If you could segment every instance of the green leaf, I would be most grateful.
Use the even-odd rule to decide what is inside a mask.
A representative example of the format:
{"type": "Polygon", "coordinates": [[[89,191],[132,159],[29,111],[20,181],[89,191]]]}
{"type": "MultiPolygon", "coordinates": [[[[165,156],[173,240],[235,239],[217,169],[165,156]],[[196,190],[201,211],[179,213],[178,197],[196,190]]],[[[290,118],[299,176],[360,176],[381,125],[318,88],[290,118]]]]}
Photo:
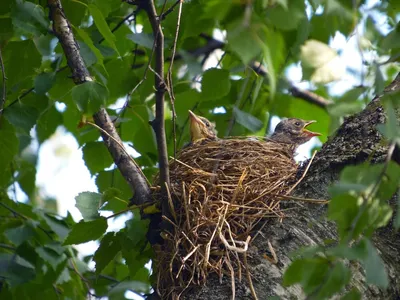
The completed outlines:
{"type": "Polygon", "coordinates": [[[131,189],[124,178],[121,174],[119,170],[116,167],[116,169],[105,171],[100,171],[95,180],[97,186],[99,190],[99,192],[103,193],[109,189],[111,187],[118,189],[121,193],[120,197],[123,199],[130,199],[132,196],[132,191],[131,189]]]}
{"type": "Polygon", "coordinates": [[[99,238],[104,234],[107,229],[107,219],[103,217],[98,218],[92,221],[86,222],[85,223],[82,219],[79,223],[75,224],[68,236],[64,242],[64,245],[77,244],[88,242],[93,240],[97,240],[99,238]]]}
{"type": "MultiPolygon", "coordinates": [[[[10,89],[16,84],[35,74],[35,70],[40,67],[41,62],[42,58],[36,47],[34,43],[31,39],[28,39],[23,41],[11,41],[7,43],[4,49],[3,56],[7,78],[7,85],[10,89]]],[[[28,84],[31,85],[31,82],[28,84]]]]}
{"type": "Polygon", "coordinates": [[[385,176],[382,176],[382,177],[377,193],[377,198],[381,201],[379,202],[388,201],[396,194],[400,186],[400,166],[396,163],[394,161],[390,161],[387,165],[387,168],[385,172],[385,176]]]}
{"type": "Polygon", "coordinates": [[[267,75],[269,80],[270,90],[270,96],[272,100],[275,96],[277,81],[276,74],[280,73],[285,58],[283,54],[284,52],[284,42],[281,34],[267,29],[266,27],[262,27],[263,29],[263,39],[259,39],[258,38],[258,42],[263,50],[263,57],[266,63],[267,75]],[[265,40],[269,41],[266,44],[264,41],[265,40]]]}
{"type": "Polygon", "coordinates": [[[63,270],[57,279],[55,283],[56,285],[60,285],[64,283],[69,282],[71,279],[70,273],[68,267],[67,267],[63,269],[63,270]]]}
{"type": "Polygon", "coordinates": [[[17,127],[21,128],[25,134],[29,135],[31,128],[35,125],[37,120],[39,116],[39,111],[35,107],[27,106],[20,102],[18,102],[13,105],[7,108],[4,112],[5,117],[7,118],[10,123],[17,127]]]}
{"type": "Polygon", "coordinates": [[[349,283],[351,276],[351,272],[342,262],[338,261],[334,265],[328,272],[328,276],[327,276],[322,284],[321,288],[319,290],[317,298],[322,299],[328,299],[337,293],[341,291],[344,286],[349,283]]]}
{"type": "Polygon", "coordinates": [[[360,101],[356,101],[352,102],[340,102],[332,104],[327,106],[327,109],[330,115],[336,117],[340,117],[348,115],[351,115],[361,111],[363,108],[364,104],[360,101]]]}
{"type": "Polygon", "coordinates": [[[56,109],[54,105],[52,105],[42,114],[38,120],[36,129],[39,142],[42,143],[54,133],[58,126],[63,124],[63,118],[61,113],[56,109]]]}
{"type": "Polygon", "coordinates": [[[9,165],[13,160],[18,151],[19,142],[16,136],[14,127],[4,118],[0,118],[0,147],[1,151],[0,160],[0,170],[7,170],[9,165]]]}
{"type": "Polygon", "coordinates": [[[367,239],[363,239],[362,243],[365,247],[367,255],[363,261],[364,266],[366,271],[366,279],[367,283],[375,285],[382,288],[387,288],[389,281],[388,276],[386,272],[384,263],[373,244],[367,239]]]}
{"type": "Polygon", "coordinates": [[[35,183],[36,181],[36,167],[37,166],[32,163],[25,160],[21,160],[19,164],[19,173],[17,177],[17,179],[19,183],[21,188],[26,194],[29,198],[34,194],[36,187],[35,183]]]}
{"type": "Polygon", "coordinates": [[[129,34],[128,33],[127,38],[131,40],[135,43],[146,48],[151,49],[153,48],[154,40],[153,36],[152,34],[140,33],[133,34],[129,34]]]}
{"type": "Polygon", "coordinates": [[[3,46],[13,35],[13,26],[11,18],[3,17],[4,18],[0,18],[0,46],[4,47],[3,46]]]}
{"type": "Polygon", "coordinates": [[[97,6],[93,4],[89,4],[88,7],[89,11],[93,18],[95,24],[98,29],[107,42],[118,54],[119,56],[118,50],[115,44],[116,39],[105,20],[101,12],[97,7],[97,6]]]}
{"type": "Polygon", "coordinates": [[[386,122],[385,124],[378,124],[377,127],[380,132],[389,140],[394,141],[398,139],[400,140],[400,128],[397,123],[397,118],[396,114],[392,101],[384,99],[386,100],[384,101],[383,102],[384,106],[387,117],[386,122]]]}
{"type": "Polygon", "coordinates": [[[41,73],[35,77],[34,84],[35,92],[40,95],[44,95],[46,92],[50,90],[53,85],[55,81],[55,73],[41,73]]]}
{"type": "Polygon", "coordinates": [[[108,296],[110,297],[114,297],[121,294],[122,296],[126,291],[127,290],[133,290],[138,293],[148,293],[150,290],[150,285],[139,281],[125,281],[120,283],[116,286],[114,288],[110,289],[108,296]]]}
{"type": "MultiPolygon", "coordinates": [[[[329,204],[328,215],[329,219],[336,221],[338,228],[339,235],[343,238],[348,234],[349,229],[352,225],[359,211],[360,207],[360,203],[357,197],[348,194],[337,196],[332,198],[329,204]]],[[[361,232],[359,227],[357,231],[354,228],[354,237],[361,232]]]]}
{"type": "Polygon", "coordinates": [[[326,259],[320,258],[311,258],[307,259],[299,259],[294,261],[290,264],[283,277],[283,284],[286,286],[292,285],[297,283],[301,284],[306,294],[309,294],[315,291],[319,287],[323,286],[324,280],[329,273],[329,263],[326,259]]]}
{"type": "Polygon", "coordinates": [[[96,264],[96,273],[98,274],[113,260],[116,255],[121,249],[119,239],[114,232],[108,232],[102,239],[99,247],[96,251],[93,258],[96,264]]]}
{"type": "Polygon", "coordinates": [[[96,219],[100,216],[98,210],[101,204],[102,196],[102,194],[91,192],[83,192],[78,194],[75,198],[76,202],[76,207],[78,208],[82,215],[84,220],[86,221],[90,221],[96,219]]]}
{"type": "Polygon", "coordinates": [[[63,241],[68,235],[70,231],[70,230],[65,222],[66,221],[60,220],[43,212],[41,215],[44,220],[49,227],[50,227],[52,231],[56,233],[61,241],[63,241]]]}
{"type": "Polygon", "coordinates": [[[117,9],[121,6],[121,1],[119,0],[110,0],[106,1],[100,0],[94,0],[94,2],[96,5],[101,11],[104,17],[106,17],[110,14],[109,13],[117,9]]]}
{"type": "Polygon", "coordinates": [[[18,227],[8,229],[4,231],[4,235],[15,245],[18,246],[24,242],[29,240],[35,235],[35,231],[34,230],[31,226],[27,225],[23,225],[18,227]]]}
{"type": "Polygon", "coordinates": [[[215,68],[212,68],[204,72],[202,80],[202,92],[201,94],[202,100],[215,100],[220,98],[228,94],[230,89],[231,85],[229,77],[229,71],[215,68]]]}
{"type": "Polygon", "coordinates": [[[382,164],[370,165],[365,163],[360,165],[352,166],[348,166],[341,172],[340,177],[340,181],[332,185],[329,189],[331,195],[336,196],[345,193],[353,192],[358,193],[366,191],[370,189],[377,181],[379,175],[382,170],[383,166],[382,164]]]}
{"type": "Polygon", "coordinates": [[[89,170],[92,176],[93,175],[109,167],[113,164],[113,161],[110,154],[105,146],[103,142],[89,142],[85,144],[82,150],[83,152],[83,156],[85,163],[89,170]]]}
{"type": "Polygon", "coordinates": [[[15,4],[15,0],[2,0],[2,5],[0,5],[0,15],[4,15],[9,14],[15,4]]]}
{"type": "Polygon", "coordinates": [[[400,26],[398,23],[395,29],[394,29],[384,37],[381,43],[381,46],[383,50],[389,50],[397,48],[400,48],[400,26]]]}
{"type": "Polygon", "coordinates": [[[17,1],[12,12],[12,15],[14,26],[23,30],[24,31],[35,35],[46,34],[49,27],[49,20],[45,15],[42,6],[26,1],[17,1]]]}
{"type": "Polygon", "coordinates": [[[4,278],[7,283],[12,287],[20,285],[34,279],[36,274],[34,267],[21,258],[12,254],[0,253],[0,277],[4,278]]]}
{"type": "Polygon", "coordinates": [[[127,231],[126,233],[128,238],[132,241],[134,245],[138,245],[146,242],[146,235],[148,231],[149,225],[149,220],[144,220],[140,218],[140,214],[139,211],[135,211],[134,214],[135,215],[132,219],[128,220],[125,224],[126,224],[127,231]]]}
{"type": "Polygon", "coordinates": [[[385,82],[384,77],[381,70],[380,66],[377,64],[375,64],[375,95],[381,95],[385,87],[385,82]]]}
{"type": "Polygon", "coordinates": [[[331,253],[336,256],[345,258],[354,261],[354,260],[358,261],[362,263],[365,269],[366,273],[366,277],[367,283],[376,285],[379,287],[386,288],[389,282],[387,274],[385,270],[385,266],[383,262],[376,249],[369,239],[363,238],[361,241],[351,247],[344,245],[338,246],[330,250],[331,253]]]}
{"type": "Polygon", "coordinates": [[[267,20],[279,29],[286,30],[292,30],[297,29],[301,21],[306,18],[305,7],[304,1],[290,1],[288,7],[281,6],[277,5],[270,7],[266,10],[266,14],[267,20]]]}
{"type": "Polygon", "coordinates": [[[258,42],[264,39],[259,37],[263,35],[260,29],[261,24],[253,24],[249,27],[244,25],[242,21],[239,21],[232,24],[228,30],[227,36],[229,48],[238,55],[238,57],[242,60],[244,64],[248,64],[252,60],[256,58],[261,52],[262,48],[261,47],[262,45],[258,42]]]}
{"type": "Polygon", "coordinates": [[[121,191],[115,188],[109,188],[103,193],[103,197],[102,200],[105,204],[99,209],[102,210],[107,211],[111,211],[115,213],[125,210],[128,206],[128,200],[121,199],[121,195],[122,195],[121,191]]]}
{"type": "Polygon", "coordinates": [[[108,92],[107,88],[100,84],[92,81],[89,81],[82,84],[75,86],[72,90],[71,94],[74,101],[77,105],[80,111],[89,114],[93,114],[97,112],[101,107],[105,105],[108,97],[108,92]]]}
{"type": "Polygon", "coordinates": [[[75,29],[84,42],[90,49],[94,54],[97,60],[97,63],[102,66],[105,71],[107,72],[104,66],[103,61],[103,56],[98,48],[97,49],[89,35],[82,29],[76,27],[75,29]]]}
{"type": "Polygon", "coordinates": [[[81,25],[82,22],[85,18],[86,13],[87,15],[87,6],[84,4],[88,2],[89,1],[83,0],[79,1],[73,0],[63,0],[62,3],[63,9],[67,18],[68,18],[68,21],[76,27],[81,25]]]}
{"type": "Polygon", "coordinates": [[[46,245],[44,246],[35,248],[36,253],[46,262],[50,264],[52,266],[53,270],[56,270],[58,265],[65,261],[68,257],[63,253],[60,254],[56,252],[52,249],[46,246],[46,245]]]}
{"type": "Polygon", "coordinates": [[[302,275],[307,267],[307,260],[302,259],[300,260],[296,260],[291,263],[285,272],[283,278],[283,284],[284,286],[288,286],[301,282],[303,276],[302,275]]]}
{"type": "Polygon", "coordinates": [[[235,106],[233,108],[233,112],[237,122],[249,130],[253,132],[255,132],[259,130],[263,127],[263,122],[258,119],[250,114],[239,109],[235,106]]]}

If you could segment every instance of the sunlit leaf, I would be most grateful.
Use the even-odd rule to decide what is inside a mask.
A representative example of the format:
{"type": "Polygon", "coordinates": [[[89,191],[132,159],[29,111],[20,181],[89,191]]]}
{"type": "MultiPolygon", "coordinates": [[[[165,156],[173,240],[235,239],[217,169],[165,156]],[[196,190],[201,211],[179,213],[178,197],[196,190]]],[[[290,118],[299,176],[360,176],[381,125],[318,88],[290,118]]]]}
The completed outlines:
{"type": "Polygon", "coordinates": [[[84,220],[86,221],[90,221],[96,219],[100,216],[98,211],[101,204],[102,196],[102,194],[91,192],[83,192],[78,194],[75,198],[76,202],[76,207],[78,208],[82,215],[84,220]]]}

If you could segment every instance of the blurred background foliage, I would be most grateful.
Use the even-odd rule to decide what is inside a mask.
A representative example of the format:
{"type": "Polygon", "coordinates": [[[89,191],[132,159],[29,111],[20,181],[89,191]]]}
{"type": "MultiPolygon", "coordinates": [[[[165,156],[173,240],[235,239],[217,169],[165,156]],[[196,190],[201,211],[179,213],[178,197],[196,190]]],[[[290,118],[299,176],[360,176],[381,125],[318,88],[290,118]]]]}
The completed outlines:
{"type": "MultiPolygon", "coordinates": [[[[107,105],[109,114],[115,119],[118,132],[150,181],[157,170],[157,147],[154,134],[148,122],[154,118],[154,73],[148,66],[153,46],[153,34],[145,12],[136,6],[117,0],[61,0],[84,62],[97,81],[75,87],[62,48],[53,34],[46,1],[2,0],[0,7],[0,46],[2,62],[0,136],[0,296],[4,299],[85,299],[87,293],[113,298],[138,297],[150,291],[151,273],[148,266],[152,253],[145,237],[147,225],[135,211],[120,231],[107,231],[107,222],[115,216],[99,214],[98,210],[118,213],[125,210],[131,191],[111,160],[96,128],[78,125],[102,105],[107,105]],[[73,136],[82,150],[85,163],[97,186],[98,193],[80,193],[75,200],[84,220],[76,224],[71,215],[59,217],[56,201],[42,193],[36,184],[39,147],[52,138],[59,127],[73,136]],[[103,240],[96,254],[83,257],[72,245],[99,239],[103,240]],[[25,200],[16,202],[16,186],[26,195],[25,200]]],[[[168,96],[166,103],[166,130],[169,154],[174,154],[174,140],[178,150],[189,140],[188,125],[188,109],[215,122],[219,136],[263,135],[270,132],[274,118],[293,117],[318,120],[312,129],[322,133],[321,143],[337,129],[345,117],[358,112],[395,77],[399,70],[400,46],[399,3],[395,1],[329,0],[290,1],[285,0],[188,0],[183,2],[176,56],[172,70],[172,88],[169,93],[174,99],[172,106],[168,96]],[[308,99],[300,92],[313,92],[318,101],[308,99]],[[173,106],[177,115],[174,132],[173,106]],[[349,51],[346,62],[342,51],[349,51]]],[[[179,0],[155,0],[165,38],[165,70],[169,68],[177,26],[179,0]]],[[[289,276],[287,284],[300,281],[289,276]]],[[[338,265],[338,275],[342,272],[343,265],[338,265]]],[[[363,249],[371,246],[365,241],[363,249]]]]}

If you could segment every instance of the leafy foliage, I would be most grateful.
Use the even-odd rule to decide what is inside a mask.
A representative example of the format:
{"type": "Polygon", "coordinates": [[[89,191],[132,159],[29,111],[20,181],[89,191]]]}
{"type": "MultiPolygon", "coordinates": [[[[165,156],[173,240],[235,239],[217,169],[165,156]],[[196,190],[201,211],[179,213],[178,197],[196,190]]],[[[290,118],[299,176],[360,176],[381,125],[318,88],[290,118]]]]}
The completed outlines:
{"type": "MultiPolygon", "coordinates": [[[[140,219],[138,211],[126,212],[131,190],[111,159],[97,129],[82,123],[102,107],[106,107],[113,120],[123,141],[139,153],[137,160],[150,182],[157,169],[157,148],[154,134],[148,122],[154,118],[154,73],[146,67],[152,59],[154,38],[149,21],[144,11],[119,0],[63,0],[62,4],[84,61],[94,80],[75,87],[63,50],[52,30],[46,1],[2,0],[0,7],[0,53],[4,66],[1,76],[0,95],[5,91],[5,101],[0,97],[0,293],[1,299],[85,299],[89,292],[99,297],[122,298],[128,289],[142,295],[150,291],[151,277],[147,264],[153,256],[146,239],[148,222],[140,219]],[[77,222],[70,216],[58,216],[50,198],[36,183],[39,148],[51,140],[60,126],[73,136],[82,149],[84,161],[98,189],[98,193],[81,192],[74,200],[84,220],[77,222]],[[97,252],[82,259],[73,245],[98,240],[97,252]],[[110,231],[108,223],[122,214],[132,216],[119,232],[110,231]],[[20,187],[26,202],[16,202],[15,187],[20,187]]],[[[169,101],[166,105],[166,131],[169,155],[173,155],[175,139],[179,149],[189,140],[187,125],[187,110],[192,109],[215,122],[217,131],[222,135],[263,135],[269,128],[273,117],[296,117],[318,120],[315,130],[324,134],[323,140],[338,127],[344,117],[360,111],[375,92],[379,95],[399,70],[395,63],[400,55],[399,26],[395,21],[400,11],[394,1],[378,3],[374,8],[366,7],[366,1],[317,0],[307,1],[247,1],[193,0],[184,2],[176,55],[171,77],[174,108],[177,115],[175,132],[172,127],[173,108],[169,101]],[[339,95],[325,85],[343,78],[344,71],[336,63],[340,53],[333,48],[331,41],[338,34],[349,40],[355,31],[359,50],[376,58],[364,63],[361,70],[350,70],[352,77],[359,78],[358,85],[339,95]],[[300,71],[310,90],[332,101],[325,109],[289,96],[292,69],[300,71]],[[386,32],[377,27],[376,14],[388,24],[386,32]],[[223,35],[222,41],[212,38],[223,35]]],[[[388,223],[393,209],[386,203],[398,190],[400,169],[395,163],[347,167],[342,173],[340,179],[331,189],[332,199],[327,216],[337,223],[340,240],[335,247],[323,247],[311,255],[295,260],[285,273],[284,282],[289,285],[300,283],[307,295],[316,299],[328,298],[343,289],[352,279],[348,261],[359,261],[366,269],[367,282],[382,287],[389,285],[380,257],[371,242],[372,232],[388,223]]],[[[168,11],[176,1],[158,1],[155,2],[158,15],[166,2],[166,14],[161,23],[165,40],[165,71],[170,67],[171,50],[177,29],[178,8],[168,11]]],[[[390,143],[400,145],[397,96],[392,94],[383,99],[388,121],[378,128],[390,143]]],[[[360,299],[360,292],[352,289],[342,299],[360,299]]],[[[394,225],[400,227],[400,214],[396,214],[394,225]]]]}

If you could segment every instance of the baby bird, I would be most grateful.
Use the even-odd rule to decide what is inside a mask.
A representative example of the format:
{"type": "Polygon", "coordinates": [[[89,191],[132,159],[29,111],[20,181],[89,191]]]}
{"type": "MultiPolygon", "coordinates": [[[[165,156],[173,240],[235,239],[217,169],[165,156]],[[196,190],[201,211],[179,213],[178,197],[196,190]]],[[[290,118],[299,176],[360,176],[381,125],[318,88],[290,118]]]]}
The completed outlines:
{"type": "Polygon", "coordinates": [[[300,119],[294,118],[287,118],[289,119],[284,119],[277,125],[273,134],[267,139],[276,142],[281,143],[290,144],[296,147],[309,141],[312,137],[322,135],[319,133],[310,131],[305,128],[308,126],[316,122],[317,121],[308,121],[300,119]]]}
{"type": "Polygon", "coordinates": [[[203,117],[198,116],[191,111],[189,109],[190,119],[190,127],[191,143],[194,143],[204,139],[214,140],[218,139],[217,138],[215,127],[210,121],[203,117]]]}

